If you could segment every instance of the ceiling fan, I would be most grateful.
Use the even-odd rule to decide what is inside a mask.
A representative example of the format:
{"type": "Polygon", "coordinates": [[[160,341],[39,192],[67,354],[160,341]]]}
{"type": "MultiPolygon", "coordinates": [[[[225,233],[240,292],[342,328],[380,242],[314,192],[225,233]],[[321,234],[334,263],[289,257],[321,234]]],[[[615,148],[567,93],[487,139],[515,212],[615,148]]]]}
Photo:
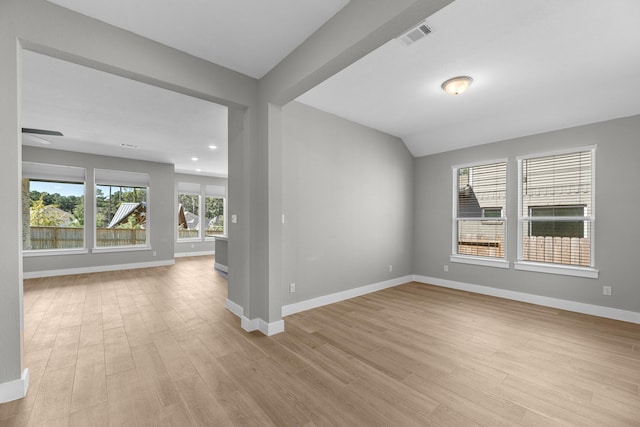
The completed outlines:
{"type": "Polygon", "coordinates": [[[22,128],[22,133],[41,135],[56,136],[65,136],[59,131],[45,130],[41,129],[27,128],[22,128]]]}

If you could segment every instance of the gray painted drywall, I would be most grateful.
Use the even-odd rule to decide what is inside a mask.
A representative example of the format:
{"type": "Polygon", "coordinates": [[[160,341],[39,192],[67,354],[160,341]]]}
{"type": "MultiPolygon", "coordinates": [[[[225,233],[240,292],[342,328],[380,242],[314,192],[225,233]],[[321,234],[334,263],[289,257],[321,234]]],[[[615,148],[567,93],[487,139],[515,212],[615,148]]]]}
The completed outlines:
{"type": "Polygon", "coordinates": [[[358,287],[412,274],[413,174],[413,158],[401,140],[293,101],[283,108],[283,198],[285,218],[283,229],[283,301],[285,305],[358,287]],[[289,293],[289,283],[296,283],[296,293],[289,293]],[[389,265],[393,265],[393,272],[389,272],[389,265]]]}
{"type": "MultiPolygon", "coordinates": [[[[162,262],[172,261],[174,254],[175,217],[174,180],[174,165],[113,157],[101,156],[27,146],[23,146],[23,161],[81,167],[85,168],[87,178],[85,205],[86,224],[92,224],[95,210],[95,197],[92,184],[95,169],[106,169],[122,171],[148,173],[150,177],[150,186],[148,200],[148,237],[152,250],[100,253],[91,253],[59,256],[55,255],[49,256],[24,257],[24,273],[65,269],[97,267],[135,263],[162,262]],[[158,255],[153,257],[153,250],[158,255]]],[[[95,234],[93,227],[89,226],[85,228],[86,247],[92,248],[95,234]]]]}
{"type": "Polygon", "coordinates": [[[638,211],[638,200],[633,186],[640,181],[640,168],[636,165],[640,159],[640,116],[625,118],[520,138],[418,158],[415,162],[415,221],[414,274],[492,287],[632,311],[640,312],[640,284],[637,271],[637,246],[640,239],[640,230],[628,215],[638,211]],[[600,272],[598,279],[592,279],[514,270],[512,263],[509,270],[449,262],[452,236],[452,166],[479,161],[508,158],[508,196],[507,205],[508,227],[508,259],[515,262],[517,255],[517,156],[591,145],[597,144],[596,157],[595,266],[600,272]],[[613,296],[602,296],[602,285],[613,286],[613,296]],[[449,272],[442,271],[445,264],[449,264],[449,272]]]}
{"type": "MultiPolygon", "coordinates": [[[[215,250],[215,240],[208,240],[204,241],[201,239],[197,241],[181,242],[177,241],[177,227],[174,232],[175,234],[174,238],[176,242],[174,246],[174,252],[177,254],[193,254],[194,256],[201,252],[211,252],[215,250]]],[[[179,182],[192,183],[200,184],[203,190],[205,185],[216,185],[225,187],[225,194],[226,194],[228,179],[224,178],[184,174],[175,174],[176,196],[175,194],[174,205],[177,198],[177,186],[179,182]]],[[[176,217],[173,224],[177,224],[177,208],[174,208],[174,213],[176,217]]],[[[204,207],[204,194],[202,194],[202,204],[204,207]]]]}
{"type": "Polygon", "coordinates": [[[263,78],[259,81],[258,143],[255,147],[258,161],[255,165],[252,192],[259,206],[267,208],[267,216],[254,215],[252,220],[251,271],[251,314],[272,323],[280,319],[283,298],[281,294],[283,275],[282,232],[281,215],[283,211],[282,194],[283,183],[280,170],[282,145],[279,127],[281,119],[280,108],[308,90],[450,3],[453,0],[400,0],[391,2],[386,0],[351,0],[346,6],[291,53],[263,78]]]}
{"type": "MultiPolygon", "coordinates": [[[[3,155],[0,159],[0,168],[3,179],[0,194],[4,203],[0,229],[5,237],[0,248],[0,258],[2,262],[2,281],[0,287],[0,384],[20,378],[21,369],[22,293],[22,279],[20,189],[21,162],[20,137],[20,47],[62,59],[232,107],[242,125],[230,129],[229,141],[242,147],[232,152],[246,151],[246,146],[257,139],[257,81],[246,76],[55,5],[44,0],[2,0],[0,4],[0,145],[3,155]]],[[[250,188],[241,180],[229,193],[229,198],[241,200],[249,196],[250,188]]],[[[238,256],[247,258],[250,253],[247,241],[237,241],[235,246],[238,256]]],[[[249,167],[244,168],[245,157],[235,158],[230,153],[229,164],[246,173],[249,167]]],[[[236,278],[248,278],[248,264],[239,263],[236,269],[236,278]]],[[[235,206],[240,216],[248,218],[252,214],[245,203],[235,206]]],[[[266,206],[253,206],[255,211],[266,210],[266,206]]],[[[248,287],[248,282],[240,281],[238,287],[248,287]]],[[[165,184],[173,185],[173,178],[165,184]]],[[[235,279],[230,275],[230,286],[235,279]]],[[[236,238],[230,233],[229,240],[236,238]]],[[[173,251],[172,243],[169,252],[173,251]]]]}
{"type": "Polygon", "coordinates": [[[0,158],[0,197],[2,201],[2,213],[0,217],[0,233],[3,237],[0,247],[0,384],[19,379],[22,371],[21,349],[24,324],[23,319],[22,258],[21,254],[22,238],[21,203],[21,154],[19,137],[20,119],[19,115],[20,109],[15,107],[20,103],[20,50],[16,39],[3,30],[3,4],[0,2],[0,146],[2,154],[0,158]]]}

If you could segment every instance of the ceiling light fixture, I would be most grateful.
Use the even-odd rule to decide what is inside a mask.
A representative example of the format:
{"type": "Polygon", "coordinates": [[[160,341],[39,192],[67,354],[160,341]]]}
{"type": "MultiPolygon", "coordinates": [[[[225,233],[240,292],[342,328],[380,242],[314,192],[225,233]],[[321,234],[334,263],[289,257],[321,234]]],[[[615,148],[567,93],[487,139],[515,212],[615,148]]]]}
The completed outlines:
{"type": "Polygon", "coordinates": [[[215,145],[209,145],[208,148],[212,150],[218,149],[217,148],[217,146],[215,145]]]}
{"type": "Polygon", "coordinates": [[[466,91],[474,80],[468,76],[459,76],[447,80],[441,85],[442,89],[448,94],[453,95],[457,95],[462,93],[466,91]]]}
{"type": "Polygon", "coordinates": [[[194,161],[198,161],[198,157],[192,157],[191,160],[194,161]]]}

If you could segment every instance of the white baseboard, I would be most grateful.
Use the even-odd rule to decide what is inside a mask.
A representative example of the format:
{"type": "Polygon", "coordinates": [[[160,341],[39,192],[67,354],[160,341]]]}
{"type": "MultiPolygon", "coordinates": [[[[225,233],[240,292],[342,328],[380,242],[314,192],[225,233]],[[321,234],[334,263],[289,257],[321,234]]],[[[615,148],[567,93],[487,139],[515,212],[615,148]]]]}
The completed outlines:
{"type": "Polygon", "coordinates": [[[415,275],[412,281],[443,287],[460,290],[518,301],[585,314],[611,319],[640,324],[640,313],[636,312],[601,306],[537,295],[485,286],[453,281],[439,278],[415,275]]]}
{"type": "Polygon", "coordinates": [[[221,271],[225,273],[228,273],[228,266],[223,265],[218,263],[214,263],[214,268],[217,270],[221,271]]]}
{"type": "Polygon", "coordinates": [[[215,255],[215,250],[212,250],[208,251],[202,251],[188,252],[174,253],[174,258],[190,257],[201,256],[208,256],[215,255]]]}
{"type": "Polygon", "coordinates": [[[92,273],[111,271],[135,269],[156,267],[174,265],[176,260],[167,260],[165,261],[159,261],[111,265],[87,267],[71,268],[64,269],[48,270],[29,272],[24,272],[23,275],[24,279],[60,276],[67,275],[74,275],[92,273]]]}
{"type": "Polygon", "coordinates": [[[405,276],[385,281],[327,295],[291,304],[282,306],[282,315],[283,317],[300,312],[353,298],[400,285],[408,282],[413,281],[413,276],[405,276]]]}
{"type": "Polygon", "coordinates": [[[284,320],[280,320],[275,322],[269,323],[260,318],[250,319],[243,315],[244,309],[239,305],[228,299],[226,299],[226,308],[241,319],[241,326],[245,331],[250,332],[258,330],[265,335],[269,336],[284,332],[285,328],[284,320]]]}
{"type": "Polygon", "coordinates": [[[29,368],[23,370],[21,378],[16,380],[3,383],[0,383],[0,404],[23,398],[26,396],[29,385],[29,368]]]}

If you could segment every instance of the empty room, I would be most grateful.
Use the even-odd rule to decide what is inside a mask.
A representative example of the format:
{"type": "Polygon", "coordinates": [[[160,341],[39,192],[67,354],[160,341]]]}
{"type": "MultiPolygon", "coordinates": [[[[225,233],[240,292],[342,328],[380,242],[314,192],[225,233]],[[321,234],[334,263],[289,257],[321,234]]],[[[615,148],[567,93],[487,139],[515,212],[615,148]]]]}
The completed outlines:
{"type": "Polygon", "coordinates": [[[640,426],[640,283],[635,267],[640,229],[622,216],[639,210],[634,187],[640,176],[640,3],[633,0],[487,0],[333,0],[153,1],[1,0],[0,5],[0,130],[3,213],[0,223],[0,426],[406,426],[640,426]]]}

